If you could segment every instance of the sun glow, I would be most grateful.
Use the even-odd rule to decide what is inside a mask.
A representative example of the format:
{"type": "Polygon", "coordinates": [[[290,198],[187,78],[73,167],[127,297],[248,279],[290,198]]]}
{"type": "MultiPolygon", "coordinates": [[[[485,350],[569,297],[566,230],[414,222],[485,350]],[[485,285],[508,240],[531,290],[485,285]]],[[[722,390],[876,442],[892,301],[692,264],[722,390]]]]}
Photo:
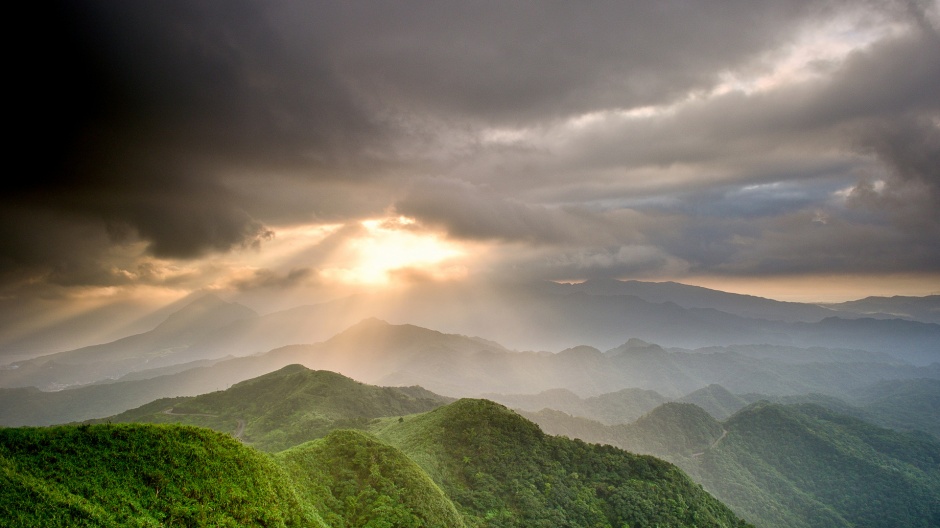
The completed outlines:
{"type": "Polygon", "coordinates": [[[435,234],[418,230],[414,220],[406,217],[371,219],[360,223],[364,229],[360,235],[350,239],[340,253],[334,266],[321,270],[321,276],[348,284],[390,284],[403,275],[420,276],[437,279],[455,278],[464,274],[466,270],[454,261],[466,253],[456,245],[435,234]]]}

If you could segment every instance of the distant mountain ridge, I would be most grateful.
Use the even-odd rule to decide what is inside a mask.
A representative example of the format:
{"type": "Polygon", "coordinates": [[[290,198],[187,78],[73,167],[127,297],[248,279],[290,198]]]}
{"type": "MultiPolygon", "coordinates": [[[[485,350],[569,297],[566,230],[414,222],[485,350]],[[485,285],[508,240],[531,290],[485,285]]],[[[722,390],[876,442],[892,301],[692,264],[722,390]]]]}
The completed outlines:
{"type": "MultiPolygon", "coordinates": [[[[370,318],[319,344],[287,346],[259,355],[230,359],[155,378],[84,387],[54,393],[23,389],[1,389],[7,397],[0,398],[0,424],[17,425],[57,423],[108,416],[161,397],[192,395],[225,388],[237,382],[296,363],[313,369],[335,371],[364,382],[386,386],[423,386],[438,394],[458,397],[503,392],[507,386],[520,393],[536,393],[555,388],[564,388],[586,396],[597,396],[627,387],[652,390],[673,399],[716,382],[738,394],[755,392],[777,395],[817,392],[837,396],[883,379],[940,378],[940,363],[928,367],[873,362],[863,354],[859,362],[797,363],[748,356],[731,351],[705,353],[667,349],[635,339],[604,353],[592,347],[577,347],[557,353],[514,352],[488,340],[439,332],[411,325],[394,325],[370,318]]],[[[771,355],[785,354],[787,349],[774,348],[771,355]]],[[[805,350],[795,350],[804,357],[805,350]]]]}
{"type": "Polygon", "coordinates": [[[708,308],[743,317],[791,322],[818,322],[828,317],[840,315],[837,310],[813,304],[781,301],[750,295],[730,293],[698,286],[687,285],[675,282],[646,282],[633,280],[591,279],[581,283],[559,285],[558,292],[582,292],[594,295],[630,295],[655,303],[665,303],[670,302],[686,308],[708,308]]]}
{"type": "Polygon", "coordinates": [[[823,306],[843,313],[847,312],[867,316],[894,317],[905,318],[923,322],[940,324],[940,294],[921,297],[902,296],[884,297],[874,296],[848,302],[823,304],[823,306]]]}
{"type": "MultiPolygon", "coordinates": [[[[130,372],[192,362],[258,354],[287,345],[319,343],[363,319],[375,317],[396,323],[409,323],[454,334],[484,336],[514,349],[554,351],[585,345],[603,350],[613,348],[634,337],[666,347],[693,349],[709,346],[769,345],[863,350],[922,365],[940,361],[940,324],[904,319],[873,319],[856,306],[843,312],[808,304],[783,302],[674,283],[653,283],[633,281],[592,281],[572,285],[543,282],[506,287],[486,292],[452,286],[419,290],[396,297],[362,295],[260,315],[245,307],[208,294],[175,311],[153,330],[104,344],[95,345],[0,367],[0,387],[36,386],[48,390],[117,378],[130,372]]],[[[920,307],[906,311],[906,316],[935,313],[936,296],[904,299],[904,303],[920,307]]]]}
{"type": "Polygon", "coordinates": [[[258,317],[256,312],[240,304],[227,302],[214,295],[207,294],[171,314],[151,331],[127,337],[105,344],[90,346],[40,357],[16,363],[14,367],[0,370],[0,387],[35,386],[54,389],[69,385],[85,384],[108,378],[115,378],[134,371],[188,362],[201,358],[188,353],[190,345],[233,323],[258,317]]]}

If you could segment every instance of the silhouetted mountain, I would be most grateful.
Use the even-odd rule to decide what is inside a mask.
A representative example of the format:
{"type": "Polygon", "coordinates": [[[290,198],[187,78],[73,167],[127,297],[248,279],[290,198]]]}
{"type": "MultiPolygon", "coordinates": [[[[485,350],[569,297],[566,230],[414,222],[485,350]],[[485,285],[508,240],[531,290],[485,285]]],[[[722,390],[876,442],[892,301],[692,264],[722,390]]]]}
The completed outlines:
{"type": "Polygon", "coordinates": [[[670,398],[677,398],[715,382],[738,394],[792,395],[816,392],[844,398],[848,392],[884,379],[940,378],[940,364],[922,368],[901,364],[859,363],[787,363],[749,357],[731,352],[704,353],[669,350],[635,340],[604,353],[590,347],[577,347],[557,353],[514,352],[483,339],[443,333],[410,325],[392,325],[372,318],[354,326],[323,343],[282,347],[261,355],[229,359],[214,364],[156,378],[91,386],[50,393],[22,390],[6,393],[11,397],[0,399],[0,424],[13,425],[57,423],[109,416],[161,397],[189,395],[224,389],[235,383],[296,363],[312,369],[335,371],[364,382],[387,386],[421,385],[439,394],[456,397],[502,392],[508,387],[520,393],[535,393],[561,387],[589,397],[614,392],[626,387],[651,390],[670,398]]]}
{"type": "Polygon", "coordinates": [[[836,310],[807,303],[785,302],[749,295],[735,294],[707,288],[671,282],[645,282],[632,280],[624,281],[609,279],[593,279],[580,283],[559,285],[558,292],[582,292],[594,295],[634,296],[653,303],[673,303],[685,308],[705,308],[717,310],[742,317],[791,322],[816,322],[838,314],[836,310]]]}
{"type": "Polygon", "coordinates": [[[932,295],[923,297],[896,296],[890,297],[868,297],[858,300],[839,303],[825,304],[821,306],[842,312],[856,313],[865,316],[882,318],[887,316],[892,317],[909,319],[927,323],[940,323],[940,295],[932,295]]]}
{"type": "Polygon", "coordinates": [[[802,323],[794,323],[791,329],[792,343],[797,346],[818,346],[840,348],[849,348],[888,353],[895,357],[914,364],[923,365],[940,362],[940,325],[895,319],[891,320],[865,319],[846,320],[833,317],[814,324],[802,323]]]}
{"type": "MultiPolygon", "coordinates": [[[[481,335],[523,350],[573,349],[564,355],[580,370],[602,359],[591,357],[584,345],[606,351],[634,338],[633,349],[640,341],[691,350],[706,346],[743,348],[729,349],[746,355],[798,362],[904,361],[924,365],[940,361],[940,325],[903,320],[843,319],[830,317],[814,322],[763,319],[758,316],[777,317],[770,308],[782,308],[784,315],[807,309],[817,312],[823,308],[799,306],[670,283],[613,283],[588,282],[581,286],[544,283],[511,286],[483,292],[470,288],[448,287],[419,289],[404,295],[359,296],[258,316],[246,308],[207,296],[176,312],[152,331],[115,341],[5,366],[0,372],[0,387],[31,386],[53,389],[114,379],[135,371],[137,379],[165,373],[160,368],[180,364],[254,355],[285,346],[319,343],[357,321],[371,317],[422,325],[461,335],[481,335]],[[776,353],[772,347],[797,347],[809,350],[801,355],[776,353]],[[720,307],[736,306],[734,314],[706,306],[712,300],[720,307]],[[635,291],[657,301],[652,301],[624,292],[635,291]],[[678,299],[684,295],[696,301],[678,299]]],[[[481,356],[472,364],[465,362],[460,366],[476,373],[466,378],[487,379],[487,359],[481,356]]],[[[408,369],[386,370],[387,384],[408,384],[408,369]]],[[[588,396],[618,389],[600,380],[596,388],[581,391],[588,396]]],[[[669,390],[682,393],[695,389],[680,377],[669,390]]],[[[437,353],[423,358],[447,369],[437,353]]],[[[472,383],[447,389],[467,395],[472,383]]],[[[501,352],[503,346],[477,339],[486,348],[501,352]]],[[[379,367],[362,377],[375,381],[379,367]]],[[[557,383],[543,385],[535,391],[565,385],[557,383]]],[[[591,379],[584,374],[578,385],[587,386],[591,379]]],[[[683,374],[674,368],[670,374],[683,374]]]]}
{"type": "Polygon", "coordinates": [[[735,395],[720,385],[716,384],[712,384],[686,395],[677,401],[693,404],[701,408],[717,420],[724,420],[746,406],[749,402],[743,398],[735,395]]]}
{"type": "Polygon", "coordinates": [[[631,422],[669,400],[655,391],[633,388],[629,388],[584,399],[565,389],[554,389],[535,394],[487,394],[482,396],[517,410],[536,411],[547,408],[561,411],[574,415],[593,419],[608,424],[626,423],[631,422]]]}
{"type": "Polygon", "coordinates": [[[19,387],[32,386],[55,389],[70,385],[86,384],[107,378],[115,378],[131,372],[202,359],[189,353],[188,348],[191,344],[232,323],[257,317],[256,312],[236,303],[228,303],[213,295],[205,295],[170,315],[166,320],[151,331],[131,336],[112,342],[49,355],[16,363],[10,367],[0,370],[0,387],[19,387]]]}
{"type": "MultiPolygon", "coordinates": [[[[487,295],[443,288],[440,292],[424,292],[415,299],[396,299],[385,319],[400,320],[462,334],[483,335],[514,348],[552,350],[587,344],[603,350],[614,347],[633,337],[668,347],[698,348],[708,346],[767,344],[789,346],[855,349],[888,354],[896,358],[926,364],[940,360],[935,342],[940,341],[940,325],[894,319],[879,321],[874,326],[866,321],[843,321],[836,318],[840,314],[814,305],[798,305],[692,288],[707,297],[747,300],[731,313],[703,302],[684,305],[670,295],[650,296],[655,302],[638,295],[616,293],[631,286],[614,280],[593,288],[589,286],[542,283],[509,286],[487,295]],[[817,315],[804,322],[801,317],[784,317],[764,312],[752,303],[811,311],[817,315]]],[[[641,283],[644,289],[685,290],[685,285],[641,283]]],[[[858,314],[841,314],[856,319],[858,314]]]]}
{"type": "MultiPolygon", "coordinates": [[[[834,363],[904,363],[900,359],[887,353],[879,352],[872,352],[865,350],[816,347],[803,348],[792,346],[772,345],[762,344],[752,345],[731,345],[719,347],[704,347],[693,350],[699,353],[713,353],[730,352],[758,359],[767,359],[782,363],[795,364],[834,363]]],[[[690,351],[680,349],[673,350],[690,351]]]]}

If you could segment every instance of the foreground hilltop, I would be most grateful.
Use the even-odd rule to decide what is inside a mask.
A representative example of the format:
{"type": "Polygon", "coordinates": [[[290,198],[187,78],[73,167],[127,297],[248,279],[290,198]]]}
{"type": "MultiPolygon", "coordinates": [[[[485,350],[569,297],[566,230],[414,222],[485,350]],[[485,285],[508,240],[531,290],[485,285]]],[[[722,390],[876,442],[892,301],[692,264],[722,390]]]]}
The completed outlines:
{"type": "Polygon", "coordinates": [[[393,421],[377,433],[380,438],[398,447],[421,465],[459,505],[472,524],[482,526],[748,526],[726,507],[695,484],[674,465],[649,456],[634,455],[613,447],[587,444],[580,441],[546,435],[536,425],[501,405],[487,400],[465,399],[404,421],[393,421]]]}
{"type": "MultiPolygon", "coordinates": [[[[486,400],[463,399],[446,405],[415,388],[396,391],[366,386],[331,373],[312,372],[295,365],[220,393],[174,402],[174,410],[190,404],[192,411],[232,409],[252,423],[267,450],[276,445],[271,438],[293,438],[276,424],[287,429],[301,415],[333,418],[333,424],[307,432],[316,438],[270,455],[236,439],[245,429],[231,431],[231,423],[218,423],[224,431],[179,424],[96,424],[0,429],[0,511],[11,526],[147,526],[170,525],[267,526],[436,526],[443,527],[618,526],[735,527],[748,525],[671,464],[655,458],[544,434],[536,425],[503,406],[486,400]],[[285,405],[250,414],[250,404],[238,401],[243,392],[263,388],[281,397],[285,405]],[[399,406],[386,418],[367,417],[391,402],[422,401],[439,407],[421,414],[398,414],[407,407],[399,406]],[[359,420],[343,419],[342,401],[358,391],[371,391],[376,401],[360,404],[359,420]],[[346,390],[334,398],[324,393],[341,388],[346,390]],[[350,424],[362,428],[357,431],[341,429],[350,424]]],[[[156,413],[171,420],[217,419],[209,413],[156,413]]]]}
{"type": "Polygon", "coordinates": [[[205,429],[178,425],[107,424],[101,425],[40,428],[0,429],[0,511],[7,527],[134,526],[328,526],[317,513],[302,503],[286,473],[267,455],[243,445],[229,435],[205,429]]]}

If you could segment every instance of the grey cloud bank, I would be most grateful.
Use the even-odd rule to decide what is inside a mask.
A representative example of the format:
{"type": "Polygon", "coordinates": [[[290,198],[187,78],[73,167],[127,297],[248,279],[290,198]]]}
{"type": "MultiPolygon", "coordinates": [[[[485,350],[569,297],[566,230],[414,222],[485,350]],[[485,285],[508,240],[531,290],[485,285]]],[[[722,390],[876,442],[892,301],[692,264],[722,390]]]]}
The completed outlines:
{"type": "MultiPolygon", "coordinates": [[[[312,223],[353,224],[392,213],[415,218],[411,230],[433,230],[456,242],[492,242],[490,269],[505,274],[561,280],[609,277],[681,278],[682,274],[749,276],[906,273],[940,277],[940,8],[939,3],[806,1],[468,3],[464,2],[63,2],[31,9],[46,50],[19,58],[16,95],[27,114],[14,123],[21,133],[12,148],[26,163],[0,197],[0,292],[8,309],[24,299],[63,294],[63,289],[140,283],[197,289],[218,278],[199,279],[199,272],[146,273],[149,258],[185,264],[241,250],[262,252],[285,227],[312,223]]],[[[329,245],[295,252],[276,269],[262,268],[231,282],[239,289],[285,289],[314,279],[329,245]]]]}

